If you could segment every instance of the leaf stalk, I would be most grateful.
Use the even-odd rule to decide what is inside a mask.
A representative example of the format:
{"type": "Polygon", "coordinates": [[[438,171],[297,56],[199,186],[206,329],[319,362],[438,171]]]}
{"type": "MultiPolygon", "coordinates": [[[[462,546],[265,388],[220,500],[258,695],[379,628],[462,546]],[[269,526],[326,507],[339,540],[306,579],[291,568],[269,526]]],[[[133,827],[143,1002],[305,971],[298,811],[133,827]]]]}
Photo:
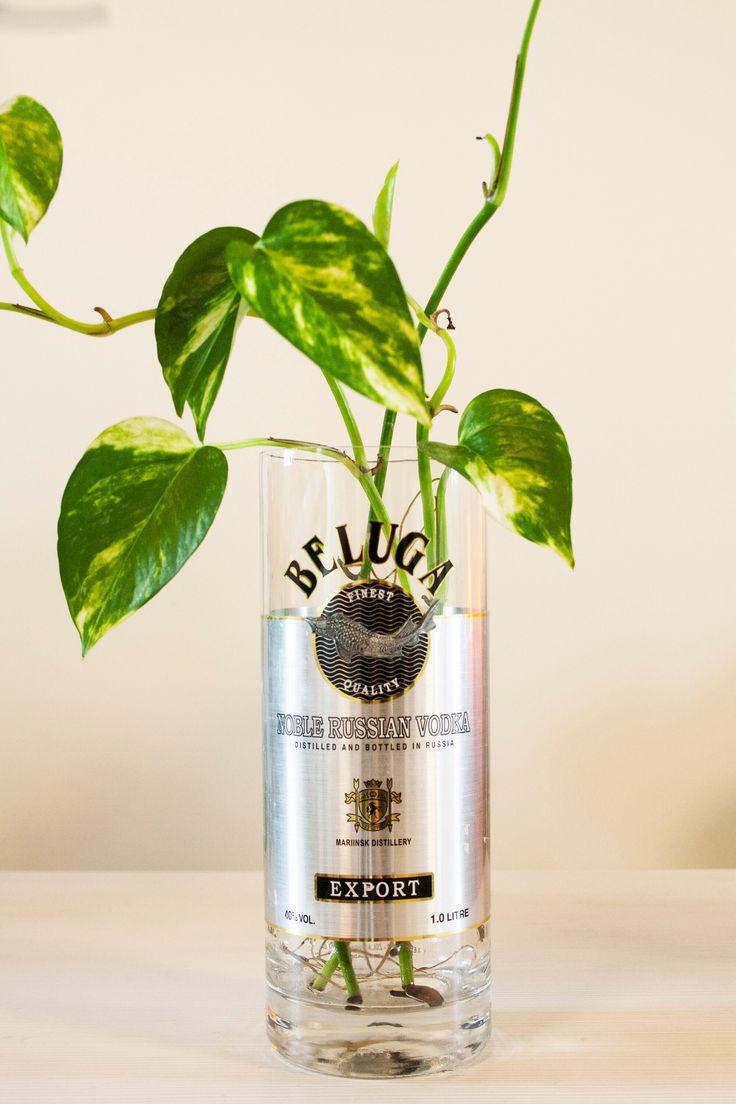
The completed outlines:
{"type": "Polygon", "coordinates": [[[18,260],[13,247],[10,230],[5,222],[0,221],[0,232],[11,275],[15,281],[26,293],[35,305],[35,309],[18,304],[1,303],[0,309],[13,311],[39,318],[75,332],[90,336],[106,336],[133,325],[154,319],[156,314],[155,309],[141,311],[115,318],[108,317],[101,323],[84,323],[57,310],[47,301],[28,279],[18,260]]]}

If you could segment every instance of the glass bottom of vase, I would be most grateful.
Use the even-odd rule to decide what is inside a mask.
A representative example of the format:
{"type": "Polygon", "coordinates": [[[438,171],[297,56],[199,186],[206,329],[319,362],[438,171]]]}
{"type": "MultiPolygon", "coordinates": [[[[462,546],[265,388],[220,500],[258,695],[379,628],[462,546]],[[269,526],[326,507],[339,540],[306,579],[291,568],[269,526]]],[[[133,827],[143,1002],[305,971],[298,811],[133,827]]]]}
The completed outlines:
{"type": "Polygon", "coordinates": [[[335,1076],[375,1079],[414,1076],[450,1071],[477,1058],[489,1040],[491,1027],[489,990],[433,1008],[417,1006],[391,1012],[333,1007],[316,1008],[314,1002],[295,999],[268,988],[267,1033],[274,1050],[291,1064],[313,1071],[335,1076]]]}

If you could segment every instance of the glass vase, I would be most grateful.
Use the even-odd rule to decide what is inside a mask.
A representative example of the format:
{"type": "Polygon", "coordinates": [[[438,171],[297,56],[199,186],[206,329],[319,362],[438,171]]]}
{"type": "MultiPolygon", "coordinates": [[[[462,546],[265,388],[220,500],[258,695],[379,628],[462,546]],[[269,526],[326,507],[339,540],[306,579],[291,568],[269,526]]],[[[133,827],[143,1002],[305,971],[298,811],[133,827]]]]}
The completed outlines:
{"type": "Polygon", "coordinates": [[[478,494],[456,473],[428,472],[421,498],[416,449],[394,448],[383,472],[382,519],[367,500],[365,480],[376,476],[330,455],[275,449],[262,454],[264,814],[268,1035],[276,1051],[295,1065],[330,1074],[366,1078],[407,1076],[451,1069],[480,1053],[490,1034],[488,689],[485,518],[478,494]],[[431,527],[426,513],[431,485],[431,527]]]}

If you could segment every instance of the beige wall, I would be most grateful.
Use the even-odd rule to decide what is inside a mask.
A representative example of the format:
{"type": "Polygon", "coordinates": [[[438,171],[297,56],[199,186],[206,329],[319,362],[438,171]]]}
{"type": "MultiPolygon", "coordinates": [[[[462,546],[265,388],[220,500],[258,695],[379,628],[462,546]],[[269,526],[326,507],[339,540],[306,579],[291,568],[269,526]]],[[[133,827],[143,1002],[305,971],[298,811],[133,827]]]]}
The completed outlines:
{"type": "MultiPolygon", "coordinates": [[[[498,866],[715,866],[736,864],[736,764],[734,730],[734,131],[736,10],[731,3],[645,0],[544,0],[533,46],[509,202],[475,248],[451,292],[459,352],[458,405],[489,385],[526,389],[551,406],[567,430],[575,465],[577,571],[499,529],[492,529],[494,846],[498,866]]],[[[502,126],[526,1],[365,3],[116,2],[107,19],[66,31],[5,26],[0,43],[3,96],[27,91],[52,108],[65,136],[66,162],[59,195],[27,252],[27,270],[55,304],[84,317],[99,303],[115,314],[152,305],[180,248],[214,224],[240,223],[257,230],[280,204],[306,195],[332,199],[367,217],[383,172],[400,156],[394,255],[410,290],[422,298],[478,201],[487,154],[473,136],[502,126]]],[[[108,638],[82,663],[56,575],[55,524],[61,490],[86,443],[104,426],[134,414],[174,416],[157,365],[150,326],[96,342],[18,317],[2,314],[3,406],[2,678],[0,863],[9,867],[254,867],[260,862],[257,484],[255,456],[235,456],[225,505],[205,546],[161,597],[108,638]]],[[[253,325],[242,337],[210,425],[212,441],[268,432],[342,440],[316,371],[264,328],[253,325]]],[[[361,404],[369,438],[378,435],[376,410],[361,404]]],[[[17,297],[8,276],[0,297],[17,297]]]]}

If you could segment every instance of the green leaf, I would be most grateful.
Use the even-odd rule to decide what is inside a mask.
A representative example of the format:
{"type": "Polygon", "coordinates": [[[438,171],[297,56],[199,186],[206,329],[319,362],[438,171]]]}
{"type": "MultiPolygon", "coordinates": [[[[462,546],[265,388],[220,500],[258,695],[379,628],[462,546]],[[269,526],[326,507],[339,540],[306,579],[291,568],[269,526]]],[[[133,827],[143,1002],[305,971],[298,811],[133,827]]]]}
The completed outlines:
{"type": "Polygon", "coordinates": [[[399,164],[398,160],[389,170],[375,203],[372,218],[374,233],[379,242],[387,249],[389,245],[395,187],[399,164]]]}
{"type": "Polygon", "coordinates": [[[518,391],[498,389],[485,392],[473,399],[465,410],[460,421],[457,446],[429,442],[423,447],[432,458],[457,471],[472,483],[480,493],[488,513],[532,542],[552,548],[573,567],[574,563],[570,532],[572,497],[571,461],[564,433],[552,414],[535,399],[518,391]]]}
{"type": "Polygon", "coordinates": [[[58,527],[58,551],[61,579],[69,608],[82,640],[83,655],[108,631],[151,599],[179,570],[203,540],[222,500],[227,480],[227,461],[221,450],[210,446],[197,447],[182,429],[162,419],[138,417],[113,425],[94,440],[72,473],[63,496],[58,527]]]}
{"type": "Polygon", "coordinates": [[[191,409],[200,441],[204,438],[207,420],[221,385],[244,304],[229,275],[225,255],[226,248],[232,241],[255,242],[258,236],[247,230],[235,227],[221,227],[210,231],[196,239],[180,256],[164,286],[156,314],[155,329],[158,357],[178,415],[182,415],[186,403],[191,409]]]}
{"type": "Polygon", "coordinates": [[[0,108],[0,217],[21,235],[26,243],[32,230],[44,215],[56,191],[62,167],[62,142],[60,133],[54,119],[42,105],[29,97],[19,96],[0,108]]]}
{"type": "Polygon", "coordinates": [[[357,391],[391,409],[404,412],[429,426],[430,416],[424,393],[419,345],[400,280],[383,246],[357,218],[338,206],[309,199],[289,204],[274,215],[260,240],[253,246],[238,241],[227,248],[228,263],[233,282],[245,299],[276,330],[322,368],[357,391]]]}

